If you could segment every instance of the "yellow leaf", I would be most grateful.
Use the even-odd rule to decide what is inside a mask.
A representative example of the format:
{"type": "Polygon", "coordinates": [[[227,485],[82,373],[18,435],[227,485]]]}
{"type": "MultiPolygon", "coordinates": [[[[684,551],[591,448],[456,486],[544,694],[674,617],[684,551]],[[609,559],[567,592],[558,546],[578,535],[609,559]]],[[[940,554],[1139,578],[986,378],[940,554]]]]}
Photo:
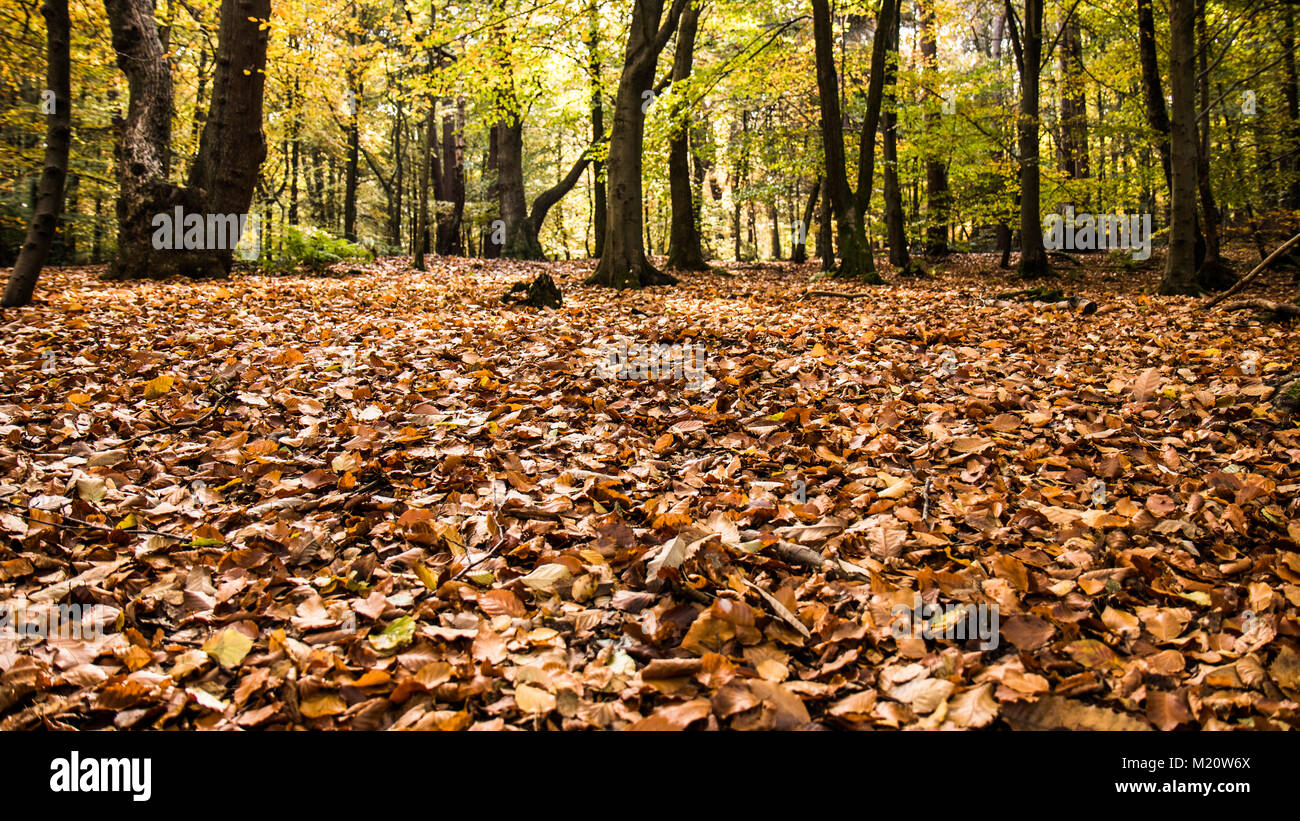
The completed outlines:
{"type": "Polygon", "coordinates": [[[224,667],[229,668],[239,665],[251,649],[253,645],[253,640],[241,632],[233,628],[229,628],[213,635],[203,646],[203,650],[216,661],[224,667]]]}
{"type": "Polygon", "coordinates": [[[174,379],[169,375],[164,374],[145,384],[144,398],[147,400],[155,399],[165,394],[170,390],[174,383],[174,379]]]}
{"type": "Polygon", "coordinates": [[[75,392],[75,391],[69,395],[68,402],[75,405],[80,405],[90,401],[92,396],[82,392],[75,392]]]}
{"type": "Polygon", "coordinates": [[[304,700],[299,707],[300,714],[308,718],[316,718],[340,714],[346,710],[346,703],[336,694],[326,692],[317,694],[304,700]]]}
{"type": "Polygon", "coordinates": [[[420,580],[428,590],[435,591],[438,589],[438,575],[422,563],[418,562],[415,565],[415,571],[420,580]]]}

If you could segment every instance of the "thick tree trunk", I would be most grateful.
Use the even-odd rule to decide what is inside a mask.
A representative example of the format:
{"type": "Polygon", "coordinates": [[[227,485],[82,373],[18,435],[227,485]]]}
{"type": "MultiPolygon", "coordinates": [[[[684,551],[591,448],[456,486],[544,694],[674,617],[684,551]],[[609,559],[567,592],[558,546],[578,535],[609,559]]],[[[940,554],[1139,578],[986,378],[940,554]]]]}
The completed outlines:
{"type": "Polygon", "coordinates": [[[1172,99],[1172,116],[1170,127],[1171,217],[1169,246],[1164,274],[1159,290],[1162,295],[1199,294],[1202,290],[1198,282],[1195,251],[1196,176],[1195,85],[1195,0],[1170,0],[1170,87],[1172,99]]]}
{"type": "Polygon", "coordinates": [[[110,278],[225,275],[231,267],[234,243],[223,237],[206,236],[201,248],[154,248],[154,239],[163,232],[154,217],[172,219],[178,207],[183,215],[198,215],[211,233],[213,216],[246,216],[266,148],[261,123],[268,32],[259,24],[270,17],[270,0],[222,0],[211,108],[202,131],[198,154],[185,189],[166,181],[170,155],[172,90],[170,69],[148,0],[104,0],[119,65],[129,81],[130,100],[119,143],[118,253],[106,276],[110,278]]]}
{"type": "MultiPolygon", "coordinates": [[[[925,160],[926,186],[926,254],[930,256],[944,256],[950,252],[947,238],[950,202],[947,169],[942,161],[934,154],[927,154],[925,160]]],[[[924,119],[927,132],[932,135],[938,128],[941,116],[935,105],[939,96],[934,89],[938,79],[936,60],[937,54],[937,43],[935,35],[935,21],[934,0],[922,0],[919,4],[920,51],[923,63],[924,86],[930,90],[926,95],[929,99],[924,119]]]]}
{"type": "Polygon", "coordinates": [[[1209,290],[1222,290],[1231,286],[1235,279],[1230,267],[1222,260],[1219,227],[1221,222],[1210,178],[1210,111],[1208,54],[1211,46],[1206,31],[1205,0],[1196,0],[1196,9],[1198,40],[1198,82],[1200,93],[1200,107],[1206,114],[1198,120],[1196,168],[1198,189],[1200,195],[1204,246],[1204,256],[1198,257],[1200,285],[1209,290]]]}
{"type": "Polygon", "coordinates": [[[523,175],[523,159],[522,120],[516,112],[507,112],[497,124],[499,139],[499,158],[498,199],[501,219],[505,222],[505,241],[501,256],[506,258],[535,260],[544,258],[535,229],[527,224],[528,218],[523,175]]]}
{"type": "Polygon", "coordinates": [[[681,87],[691,76],[693,69],[693,55],[702,3],[693,2],[684,9],[677,37],[672,76],[673,91],[668,166],[672,215],[666,269],[701,271],[710,268],[704,256],[698,221],[700,212],[692,179],[690,163],[691,108],[687,99],[687,90],[681,87]]]}
{"type": "Polygon", "coordinates": [[[461,230],[466,197],[464,162],[464,140],[465,102],[463,98],[457,98],[455,108],[444,113],[442,123],[442,152],[440,196],[445,197],[451,204],[451,210],[445,213],[440,208],[437,219],[437,252],[441,255],[459,255],[464,253],[461,230]]]}
{"type": "Polygon", "coordinates": [[[46,0],[42,8],[47,30],[47,88],[54,93],[53,108],[47,115],[46,143],[43,168],[33,212],[26,239],[12,270],[3,296],[2,307],[24,306],[31,302],[39,274],[50,250],[62,210],[64,189],[69,159],[71,135],[70,56],[70,21],[67,0],[46,0]]]}
{"type": "Polygon", "coordinates": [[[218,49],[210,109],[201,135],[197,158],[188,180],[188,186],[198,190],[209,213],[243,214],[249,211],[261,164],[268,153],[262,127],[266,56],[270,32],[260,25],[271,17],[271,0],[222,0],[218,49]]]}
{"type": "MultiPolygon", "coordinates": [[[[1064,23],[1061,33],[1059,62],[1061,74],[1060,101],[1061,138],[1059,144],[1059,153],[1061,168],[1070,179],[1085,179],[1089,177],[1087,110],[1084,77],[1083,52],[1080,32],[1077,23],[1071,18],[1064,23]]],[[[1078,202],[1078,206],[1086,206],[1087,202],[1078,202]]]]}
{"type": "Polygon", "coordinates": [[[676,283],[676,278],[655,269],[646,257],[643,235],[642,196],[642,153],[646,98],[642,94],[654,88],[654,76],[659,56],[672,34],[688,0],[674,0],[664,20],[664,0],[634,0],[625,59],[616,97],[608,160],[607,230],[601,261],[587,282],[621,289],[676,283]]]}
{"type": "Polygon", "coordinates": [[[144,0],[104,0],[119,67],[127,77],[129,92],[128,113],[124,123],[120,123],[117,150],[119,192],[116,207],[118,227],[117,254],[106,275],[114,280],[146,275],[159,278],[191,272],[195,260],[185,251],[156,252],[153,246],[153,215],[172,212],[175,205],[183,206],[186,212],[202,212],[196,197],[166,180],[171,142],[171,102],[173,94],[170,69],[155,23],[152,4],[144,0]]]}
{"type": "MultiPolygon", "coordinates": [[[[1160,154],[1162,169],[1168,190],[1172,193],[1172,181],[1170,135],[1171,126],[1167,111],[1159,69],[1155,35],[1154,19],[1151,0],[1137,0],[1139,57],[1148,125],[1157,133],[1157,149],[1160,154]]],[[[1198,268],[1205,255],[1206,247],[1199,222],[1194,213],[1193,221],[1195,261],[1198,268]]]]}

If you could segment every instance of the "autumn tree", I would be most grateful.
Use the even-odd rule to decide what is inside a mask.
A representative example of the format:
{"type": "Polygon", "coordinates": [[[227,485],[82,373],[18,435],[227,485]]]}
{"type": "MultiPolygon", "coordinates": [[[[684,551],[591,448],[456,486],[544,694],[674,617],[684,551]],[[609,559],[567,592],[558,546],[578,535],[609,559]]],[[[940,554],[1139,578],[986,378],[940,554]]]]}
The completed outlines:
{"type": "Polygon", "coordinates": [[[867,92],[867,108],[861,136],[857,193],[850,188],[846,168],[842,118],[839,101],[839,81],[836,73],[829,0],[813,0],[814,42],[828,200],[835,219],[840,263],[834,274],[838,278],[853,278],[868,284],[882,284],[883,280],[876,271],[865,224],[871,196],[875,142],[883,96],[887,32],[892,25],[891,15],[897,15],[900,0],[882,0],[872,47],[871,70],[867,92]]]}
{"type": "Polygon", "coordinates": [[[624,62],[615,98],[614,121],[609,140],[606,233],[602,257],[588,282],[621,289],[676,283],[676,278],[658,270],[647,259],[645,250],[641,172],[645,111],[655,86],[654,79],[659,56],[673,34],[688,0],[674,0],[664,16],[665,0],[634,0],[624,62]]]}

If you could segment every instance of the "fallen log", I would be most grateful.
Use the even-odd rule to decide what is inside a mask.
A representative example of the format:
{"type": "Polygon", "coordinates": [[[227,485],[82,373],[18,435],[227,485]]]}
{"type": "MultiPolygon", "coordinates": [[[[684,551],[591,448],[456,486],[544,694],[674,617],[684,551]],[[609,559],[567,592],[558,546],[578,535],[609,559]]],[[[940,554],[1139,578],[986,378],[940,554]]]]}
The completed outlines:
{"type": "Polygon", "coordinates": [[[1077,296],[1065,296],[1062,290],[1040,286],[1034,288],[1000,293],[995,296],[996,300],[1032,301],[1048,303],[1058,303],[1065,302],[1073,309],[1077,309],[1086,316],[1095,313],[1098,309],[1097,303],[1085,297],[1077,296]]]}
{"type": "Polygon", "coordinates": [[[1263,299],[1246,299],[1236,301],[1223,305],[1223,310],[1230,311],[1253,309],[1271,314],[1268,319],[1280,319],[1300,316],[1300,306],[1286,303],[1279,303],[1263,299]]]}

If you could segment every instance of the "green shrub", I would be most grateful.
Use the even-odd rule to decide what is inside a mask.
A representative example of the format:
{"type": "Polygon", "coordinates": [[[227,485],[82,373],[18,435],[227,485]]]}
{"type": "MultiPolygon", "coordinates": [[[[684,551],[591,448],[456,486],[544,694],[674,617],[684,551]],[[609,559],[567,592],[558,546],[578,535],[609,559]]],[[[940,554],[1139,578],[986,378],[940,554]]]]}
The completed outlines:
{"type": "Polygon", "coordinates": [[[333,264],[349,260],[373,260],[373,253],[363,246],[332,235],[325,231],[313,227],[289,226],[283,241],[282,252],[268,267],[276,269],[287,270],[303,266],[315,272],[322,272],[333,264]]]}

